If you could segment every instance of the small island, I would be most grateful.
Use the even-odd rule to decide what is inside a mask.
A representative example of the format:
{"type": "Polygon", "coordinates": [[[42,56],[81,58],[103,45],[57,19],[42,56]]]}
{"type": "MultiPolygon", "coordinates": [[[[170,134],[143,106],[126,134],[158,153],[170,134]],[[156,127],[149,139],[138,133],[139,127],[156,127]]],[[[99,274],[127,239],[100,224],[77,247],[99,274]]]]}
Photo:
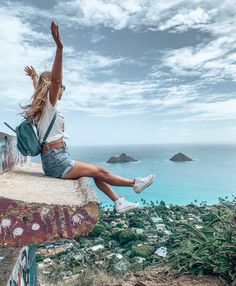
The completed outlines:
{"type": "Polygon", "coordinates": [[[106,162],[109,163],[123,163],[130,162],[139,161],[129,156],[124,153],[123,153],[118,157],[113,156],[106,162]]]}
{"type": "Polygon", "coordinates": [[[169,160],[171,161],[178,162],[193,161],[191,158],[180,152],[176,154],[171,158],[169,160]]]}

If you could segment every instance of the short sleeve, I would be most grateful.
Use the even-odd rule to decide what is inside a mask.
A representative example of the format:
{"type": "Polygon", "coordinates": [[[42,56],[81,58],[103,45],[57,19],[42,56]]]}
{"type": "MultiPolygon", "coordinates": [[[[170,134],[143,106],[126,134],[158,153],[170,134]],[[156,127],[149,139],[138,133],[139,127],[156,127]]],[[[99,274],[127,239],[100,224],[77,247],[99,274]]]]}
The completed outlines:
{"type": "Polygon", "coordinates": [[[56,110],[57,109],[57,105],[58,101],[56,102],[55,106],[52,105],[49,99],[49,91],[47,94],[47,104],[49,108],[49,109],[56,110]]]}

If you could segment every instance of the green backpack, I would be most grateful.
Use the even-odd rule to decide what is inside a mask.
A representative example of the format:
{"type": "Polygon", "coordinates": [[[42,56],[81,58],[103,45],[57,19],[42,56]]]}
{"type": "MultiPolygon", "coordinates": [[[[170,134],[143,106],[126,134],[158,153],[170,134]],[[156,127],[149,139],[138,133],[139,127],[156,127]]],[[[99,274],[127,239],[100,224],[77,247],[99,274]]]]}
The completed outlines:
{"type": "Polygon", "coordinates": [[[3,123],[6,125],[12,130],[16,133],[17,139],[17,147],[21,153],[25,156],[36,156],[41,152],[41,148],[45,143],[46,145],[46,140],[52,128],[56,118],[57,113],[57,111],[52,119],[47,131],[44,136],[42,144],[40,144],[38,130],[37,131],[37,137],[36,135],[32,125],[33,125],[30,121],[26,119],[22,121],[22,123],[14,129],[9,125],[5,122],[3,123]]]}

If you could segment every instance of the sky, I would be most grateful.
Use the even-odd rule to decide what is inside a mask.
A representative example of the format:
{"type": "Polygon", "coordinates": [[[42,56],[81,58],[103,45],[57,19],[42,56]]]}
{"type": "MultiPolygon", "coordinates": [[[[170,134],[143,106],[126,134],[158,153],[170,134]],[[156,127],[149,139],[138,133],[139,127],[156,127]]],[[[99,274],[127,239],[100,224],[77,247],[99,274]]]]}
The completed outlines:
{"type": "Polygon", "coordinates": [[[182,143],[236,143],[236,99],[235,95],[236,79],[236,6],[233,1],[183,0],[92,0],[48,1],[36,0],[6,1],[0,0],[0,53],[2,58],[0,62],[0,131],[10,134],[14,134],[3,122],[5,121],[14,127],[18,126],[24,118],[18,113],[22,111],[19,105],[29,104],[33,91],[32,80],[24,74],[24,66],[33,65],[39,73],[52,68],[56,47],[51,34],[50,24],[53,19],[58,25],[64,42],[63,69],[63,82],[66,88],[62,98],[58,103],[58,110],[63,113],[65,120],[65,131],[69,136],[68,145],[108,145],[182,143]]]}

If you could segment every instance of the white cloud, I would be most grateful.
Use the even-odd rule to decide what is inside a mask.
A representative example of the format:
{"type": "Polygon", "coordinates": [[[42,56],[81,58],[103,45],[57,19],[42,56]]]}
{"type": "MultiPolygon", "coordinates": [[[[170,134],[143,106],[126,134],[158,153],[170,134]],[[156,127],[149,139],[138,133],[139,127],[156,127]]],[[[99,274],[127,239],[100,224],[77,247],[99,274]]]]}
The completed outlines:
{"type": "Polygon", "coordinates": [[[105,26],[112,27],[116,27],[116,29],[120,29],[124,28],[127,24],[128,18],[129,18],[129,14],[128,10],[118,5],[111,2],[107,2],[100,0],[93,0],[89,1],[83,0],[77,0],[73,1],[69,1],[66,3],[62,2],[57,4],[56,10],[60,12],[64,11],[66,16],[70,15],[69,21],[76,22],[81,25],[90,26],[95,26],[101,24],[105,26]]]}
{"type": "Polygon", "coordinates": [[[163,55],[162,62],[163,60],[163,66],[167,66],[171,68],[177,74],[188,76],[192,76],[193,74],[198,75],[201,77],[207,77],[208,79],[219,80],[226,76],[230,75],[234,78],[234,74],[232,70],[235,56],[235,53],[231,54],[230,51],[236,47],[236,41],[230,37],[221,37],[211,41],[207,44],[201,44],[194,47],[186,47],[174,50],[166,51],[163,55]]]}
{"type": "Polygon", "coordinates": [[[167,126],[164,126],[160,129],[167,131],[169,131],[171,128],[167,126]]]}
{"type": "MultiPolygon", "coordinates": [[[[225,80],[235,80],[236,71],[235,65],[236,54],[234,50],[236,46],[235,32],[235,21],[229,12],[235,13],[235,9],[229,1],[217,2],[195,0],[190,2],[186,0],[154,1],[143,0],[117,1],[93,0],[89,1],[81,0],[59,2],[49,11],[39,9],[22,3],[14,4],[6,1],[7,8],[0,8],[0,51],[4,58],[0,65],[0,70],[5,72],[1,80],[1,95],[0,100],[8,110],[17,105],[20,100],[28,99],[32,92],[32,88],[24,75],[23,69],[25,65],[31,64],[42,70],[44,66],[51,67],[55,50],[49,31],[45,34],[36,31],[30,24],[33,17],[44,18],[46,22],[56,13],[58,19],[69,26],[77,27],[82,25],[95,27],[101,25],[119,30],[127,28],[133,30],[138,30],[144,27],[156,30],[178,32],[183,32],[192,28],[197,28],[212,33],[214,38],[206,39],[200,44],[196,46],[189,46],[174,50],[166,50],[162,53],[161,66],[153,64],[152,72],[143,80],[135,81],[121,81],[115,76],[119,67],[124,64],[134,64],[134,60],[124,56],[113,57],[90,50],[82,53],[75,51],[74,47],[65,46],[64,77],[67,88],[61,104],[65,111],[74,110],[83,111],[93,116],[108,116],[131,115],[144,113],[171,114],[179,115],[183,120],[222,120],[236,117],[233,112],[236,103],[225,95],[206,94],[202,90],[206,84],[218,82],[225,80]],[[194,75],[198,80],[189,84],[183,84],[183,78],[194,75]],[[94,81],[97,75],[106,75],[110,78],[98,82],[94,81]],[[172,72],[162,72],[161,67],[168,67],[172,72]]],[[[91,36],[91,41],[94,43],[106,39],[97,29],[91,36]]]]}
{"type": "Polygon", "coordinates": [[[119,1],[95,0],[85,1],[87,0],[73,0],[61,3],[58,3],[55,8],[56,12],[60,15],[64,14],[69,22],[74,22],[80,25],[93,26],[101,25],[119,30],[124,28],[128,28],[132,30],[137,30],[144,27],[163,30],[178,26],[179,31],[194,27],[196,25],[208,23],[209,17],[205,10],[197,6],[205,2],[203,1],[196,1],[197,3],[192,2],[192,6],[196,6],[196,8],[192,10],[183,11],[183,8],[191,6],[187,0],[171,0],[165,1],[145,0],[147,1],[139,0],[131,0],[127,1],[123,0],[119,1]]]}
{"type": "Polygon", "coordinates": [[[201,24],[207,24],[210,19],[210,18],[207,12],[205,12],[202,8],[198,8],[194,10],[184,11],[175,15],[170,19],[169,19],[164,23],[159,25],[159,29],[162,31],[169,29],[174,28],[174,30],[181,32],[188,30],[190,28],[196,28],[201,27],[201,24]]]}
{"type": "Polygon", "coordinates": [[[216,120],[231,120],[236,119],[236,99],[229,99],[231,100],[221,101],[217,102],[193,103],[188,106],[188,110],[189,114],[194,114],[180,120],[183,121],[195,121],[216,120]]]}
{"type": "Polygon", "coordinates": [[[92,43],[96,43],[101,41],[105,39],[106,37],[97,31],[93,32],[92,31],[91,37],[91,41],[92,43]]]}
{"type": "Polygon", "coordinates": [[[228,129],[231,131],[236,131],[236,126],[230,126],[228,129]]]}
{"type": "Polygon", "coordinates": [[[26,91],[29,95],[33,89],[28,88],[26,77],[24,74],[24,67],[27,65],[34,65],[35,62],[41,69],[46,62],[51,58],[53,49],[48,46],[48,41],[45,35],[32,30],[29,24],[24,22],[19,18],[11,14],[8,10],[1,8],[0,11],[0,54],[2,55],[2,59],[0,62],[1,77],[0,81],[1,89],[1,94],[0,101],[5,103],[3,104],[9,107],[9,106],[15,104],[26,95],[26,91]],[[36,46],[33,42],[36,41],[40,41],[40,45],[36,46]],[[8,98],[9,102],[6,102],[6,98],[8,98]]]}
{"type": "Polygon", "coordinates": [[[72,71],[75,70],[82,73],[86,76],[92,75],[92,74],[96,73],[96,70],[109,68],[114,67],[124,62],[128,63],[129,59],[124,57],[118,58],[114,58],[107,56],[105,56],[91,50],[89,50],[85,52],[76,52],[73,50],[69,55],[68,53],[65,63],[68,70],[68,71],[72,71]]]}

